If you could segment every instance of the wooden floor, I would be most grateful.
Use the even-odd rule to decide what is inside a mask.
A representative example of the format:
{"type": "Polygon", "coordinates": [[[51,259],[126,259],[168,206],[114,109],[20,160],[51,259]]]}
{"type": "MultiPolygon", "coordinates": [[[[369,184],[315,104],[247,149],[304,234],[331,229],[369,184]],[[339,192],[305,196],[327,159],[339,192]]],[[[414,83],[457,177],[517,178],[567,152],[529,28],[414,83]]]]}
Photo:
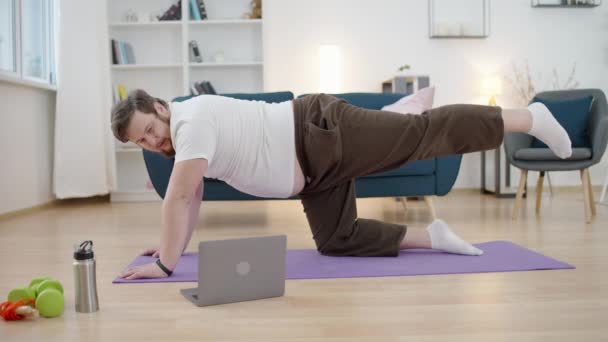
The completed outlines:
{"type": "MultiPolygon", "coordinates": [[[[179,295],[180,288],[192,287],[193,283],[145,284],[116,285],[111,282],[118,272],[143,249],[158,244],[161,203],[118,204],[71,201],[46,210],[0,219],[0,296],[5,297],[12,287],[25,286],[35,276],[49,275],[63,282],[66,294],[66,310],[61,317],[30,322],[0,322],[0,341],[208,341],[468,341],[608,341],[608,206],[600,205],[593,224],[585,224],[582,192],[558,191],[553,197],[545,196],[540,219],[534,215],[534,196],[527,199],[519,222],[510,221],[513,199],[497,199],[470,191],[455,191],[446,197],[434,199],[438,215],[452,225],[455,231],[471,242],[508,240],[577,266],[573,270],[322,280],[287,280],[286,297],[204,308],[195,307],[179,295]],[[74,244],[85,239],[93,239],[98,266],[98,287],[101,311],[91,314],[75,314],[71,254],[74,244]]],[[[300,203],[296,201],[256,201],[252,202],[209,202],[203,204],[198,226],[188,249],[195,249],[199,240],[287,233],[289,248],[314,248],[300,203]]],[[[359,216],[409,224],[411,229],[421,229],[431,220],[423,202],[409,203],[409,212],[404,213],[401,204],[391,198],[358,200],[359,216]]]]}

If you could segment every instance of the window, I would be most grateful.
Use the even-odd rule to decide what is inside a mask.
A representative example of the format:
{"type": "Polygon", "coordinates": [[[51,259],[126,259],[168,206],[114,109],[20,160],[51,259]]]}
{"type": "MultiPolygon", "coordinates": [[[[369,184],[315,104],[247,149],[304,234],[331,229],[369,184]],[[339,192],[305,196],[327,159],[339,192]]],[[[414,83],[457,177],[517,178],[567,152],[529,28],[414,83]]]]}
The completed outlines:
{"type": "Polygon", "coordinates": [[[46,30],[48,33],[48,15],[44,15],[48,12],[45,5],[49,1],[41,0],[27,0],[22,3],[22,60],[23,76],[27,78],[36,78],[48,81],[48,41],[46,30]]]}
{"type": "Polygon", "coordinates": [[[17,71],[16,66],[16,58],[15,54],[16,50],[15,45],[16,40],[15,29],[15,0],[0,0],[0,70],[13,73],[17,71]]]}
{"type": "Polygon", "coordinates": [[[9,76],[13,79],[33,82],[38,84],[55,85],[55,34],[56,0],[0,0],[0,73],[9,76]]]}

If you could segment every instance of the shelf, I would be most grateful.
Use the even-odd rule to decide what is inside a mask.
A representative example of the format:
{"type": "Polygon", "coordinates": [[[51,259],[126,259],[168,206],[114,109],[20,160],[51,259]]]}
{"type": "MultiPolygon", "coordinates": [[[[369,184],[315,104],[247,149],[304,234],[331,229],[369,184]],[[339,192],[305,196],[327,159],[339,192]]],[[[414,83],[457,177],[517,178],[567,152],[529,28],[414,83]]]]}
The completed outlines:
{"type": "Polygon", "coordinates": [[[157,69],[176,68],[180,68],[182,64],[122,64],[118,65],[114,64],[113,66],[112,64],[112,69],[117,70],[127,70],[148,69],[157,69]]]}
{"type": "Polygon", "coordinates": [[[110,24],[110,28],[122,28],[143,27],[180,27],[182,22],[180,21],[151,21],[149,22],[115,22],[110,24]]]}
{"type": "Polygon", "coordinates": [[[259,62],[258,61],[254,62],[226,62],[218,63],[214,62],[192,63],[189,64],[190,67],[198,68],[215,67],[238,67],[243,66],[241,67],[256,66],[263,66],[263,62],[259,62]]]}
{"type": "MultiPolygon", "coordinates": [[[[168,7],[169,3],[174,4],[177,0],[166,1],[132,0],[125,1],[109,0],[108,5],[108,20],[106,24],[110,39],[127,42],[133,46],[136,64],[110,64],[109,71],[113,96],[118,85],[124,86],[127,92],[137,89],[142,89],[159,98],[170,99],[190,93],[193,82],[205,80],[211,82],[217,90],[224,92],[262,92],[264,88],[263,19],[248,19],[241,16],[249,7],[250,0],[239,0],[235,1],[215,0],[208,7],[212,16],[203,20],[191,20],[190,6],[181,6],[181,20],[165,21],[146,21],[128,22],[124,14],[130,10],[143,19],[168,7]],[[204,63],[198,63],[191,59],[189,43],[197,39],[204,63]],[[224,55],[217,61],[213,56],[224,55]]],[[[160,197],[151,188],[142,148],[134,144],[115,142],[110,153],[115,157],[116,187],[110,195],[112,202],[160,201],[160,197]]]]}
{"type": "Polygon", "coordinates": [[[430,37],[430,38],[434,39],[436,38],[443,39],[447,38],[454,39],[473,39],[486,38],[489,36],[485,35],[435,35],[430,37]]]}
{"type": "Polygon", "coordinates": [[[117,148],[114,150],[118,153],[134,153],[134,152],[138,153],[142,153],[142,149],[138,147],[134,147],[130,148],[117,148]]]}
{"type": "Polygon", "coordinates": [[[262,24],[262,19],[212,19],[210,20],[192,20],[188,21],[188,24],[193,25],[224,25],[229,24],[227,25],[236,24],[262,24]]]}

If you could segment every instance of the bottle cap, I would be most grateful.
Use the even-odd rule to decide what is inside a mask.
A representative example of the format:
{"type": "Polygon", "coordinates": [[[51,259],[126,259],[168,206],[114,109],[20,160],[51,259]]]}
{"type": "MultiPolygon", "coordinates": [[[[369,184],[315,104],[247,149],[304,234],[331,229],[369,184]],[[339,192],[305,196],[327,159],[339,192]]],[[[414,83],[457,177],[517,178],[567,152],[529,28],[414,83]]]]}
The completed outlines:
{"type": "Polygon", "coordinates": [[[79,246],[74,253],[74,259],[79,260],[84,260],[91,259],[95,256],[92,249],[93,243],[91,240],[86,240],[88,241],[83,241],[79,246]]]}

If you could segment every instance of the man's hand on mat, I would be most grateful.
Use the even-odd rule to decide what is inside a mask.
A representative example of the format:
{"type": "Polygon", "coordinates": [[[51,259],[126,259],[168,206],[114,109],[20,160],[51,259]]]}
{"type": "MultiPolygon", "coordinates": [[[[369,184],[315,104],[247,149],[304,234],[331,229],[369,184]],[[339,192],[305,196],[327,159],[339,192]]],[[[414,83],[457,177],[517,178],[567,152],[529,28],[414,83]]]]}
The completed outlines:
{"type": "Polygon", "coordinates": [[[160,247],[153,247],[145,250],[141,255],[147,256],[149,255],[155,258],[159,258],[160,252],[160,247]]]}
{"type": "MultiPolygon", "coordinates": [[[[160,258],[160,247],[153,247],[145,250],[141,255],[146,256],[151,256],[155,258],[160,258]]],[[[182,253],[183,255],[183,252],[182,253]]]]}
{"type": "Polygon", "coordinates": [[[142,278],[162,278],[167,277],[167,274],[162,270],[160,268],[155,262],[146,264],[130,268],[121,273],[118,277],[130,280],[142,278]]]}

